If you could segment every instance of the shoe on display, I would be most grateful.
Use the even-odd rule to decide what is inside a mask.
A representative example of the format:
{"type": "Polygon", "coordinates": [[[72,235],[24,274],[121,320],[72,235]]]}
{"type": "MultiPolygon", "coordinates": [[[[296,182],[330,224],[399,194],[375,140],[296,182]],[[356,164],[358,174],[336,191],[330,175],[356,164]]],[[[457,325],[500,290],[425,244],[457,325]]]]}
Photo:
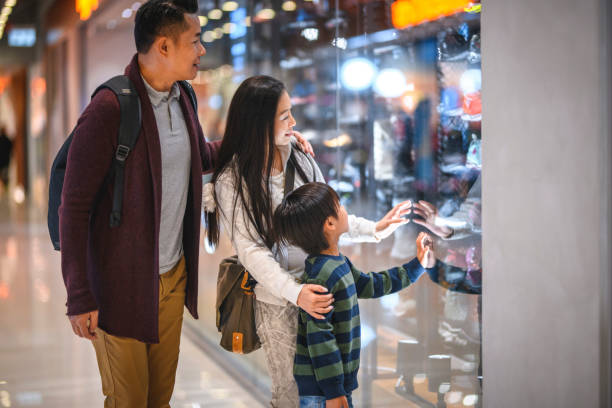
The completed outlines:
{"type": "Polygon", "coordinates": [[[442,90],[440,100],[439,113],[445,116],[459,116],[463,113],[461,97],[460,91],[454,87],[449,87],[442,90]]]}
{"type": "Polygon", "coordinates": [[[456,30],[450,28],[438,34],[438,45],[437,49],[438,53],[438,59],[441,61],[459,61],[467,58],[469,51],[469,44],[466,37],[456,30]]]}
{"type": "Polygon", "coordinates": [[[468,58],[467,56],[468,62],[473,64],[477,63],[481,61],[481,47],[480,34],[474,34],[470,40],[468,58]]]}
{"type": "Polygon", "coordinates": [[[473,138],[468,149],[466,160],[466,167],[472,169],[482,169],[481,148],[481,140],[480,140],[473,136],[473,138]]]}
{"type": "Polygon", "coordinates": [[[463,100],[462,111],[463,109],[462,119],[469,121],[480,121],[482,116],[481,115],[482,109],[481,94],[480,90],[476,92],[468,93],[464,95],[463,100]]]}

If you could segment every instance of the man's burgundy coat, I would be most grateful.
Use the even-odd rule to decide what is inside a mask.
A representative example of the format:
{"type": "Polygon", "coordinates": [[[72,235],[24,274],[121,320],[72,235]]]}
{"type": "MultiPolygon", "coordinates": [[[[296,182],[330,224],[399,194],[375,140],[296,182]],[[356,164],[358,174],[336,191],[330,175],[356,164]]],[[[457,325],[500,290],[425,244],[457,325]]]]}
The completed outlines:
{"type": "MultiPolygon", "coordinates": [[[[75,315],[99,309],[99,327],[113,335],[133,338],[148,343],[158,343],[159,252],[158,247],[162,192],[162,170],[160,142],[154,113],[139,68],[136,55],[124,71],[133,83],[140,97],[142,114],[142,128],[138,139],[126,162],[121,226],[110,229],[109,216],[112,205],[112,182],[106,184],[95,209],[92,209],[96,196],[102,187],[116,149],[120,112],[118,100],[112,91],[105,89],[98,92],[79,119],[69,152],[60,208],[60,240],[62,260],[62,271],[68,295],[67,299],[68,315],[75,315]]],[[[181,88],[180,103],[188,129],[191,151],[191,167],[188,197],[184,218],[183,246],[187,272],[186,306],[191,314],[197,319],[198,265],[202,184],[202,172],[212,168],[219,144],[205,142],[201,127],[185,91],[181,88]]]]}

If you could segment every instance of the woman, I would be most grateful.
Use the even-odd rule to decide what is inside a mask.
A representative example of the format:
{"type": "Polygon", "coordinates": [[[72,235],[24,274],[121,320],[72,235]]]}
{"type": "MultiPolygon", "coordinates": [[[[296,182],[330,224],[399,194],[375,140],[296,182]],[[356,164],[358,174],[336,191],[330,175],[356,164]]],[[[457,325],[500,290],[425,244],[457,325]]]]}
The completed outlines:
{"type": "MultiPolygon", "coordinates": [[[[218,159],[218,165],[212,179],[217,212],[208,214],[208,240],[215,245],[219,238],[219,221],[229,234],[240,261],[256,280],[256,325],[272,381],[272,407],[290,408],[299,406],[298,392],[293,376],[293,363],[296,341],[298,306],[317,319],[331,310],[333,299],[324,286],[300,284],[296,281],[303,273],[306,254],[296,247],[278,246],[272,226],[272,214],[283,198],[284,172],[293,148],[291,142],[293,136],[302,137],[292,129],[296,123],[291,113],[290,98],[282,82],[267,76],[257,76],[246,79],[236,91],[229,108],[226,128],[218,159]]],[[[349,217],[349,234],[352,238],[374,241],[380,241],[379,233],[388,233],[403,222],[400,211],[404,203],[396,207],[377,223],[353,216],[349,217]]],[[[322,173],[312,158],[295,149],[294,155],[296,166],[294,189],[309,181],[325,181],[322,173]]],[[[205,201],[211,202],[212,197],[205,197],[205,201]]]]}

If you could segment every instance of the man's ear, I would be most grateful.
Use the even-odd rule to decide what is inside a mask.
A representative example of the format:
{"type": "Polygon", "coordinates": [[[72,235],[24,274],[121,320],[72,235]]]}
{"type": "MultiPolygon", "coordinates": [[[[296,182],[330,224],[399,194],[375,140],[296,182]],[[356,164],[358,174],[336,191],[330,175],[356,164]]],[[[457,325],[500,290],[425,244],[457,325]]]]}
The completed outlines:
{"type": "Polygon", "coordinates": [[[169,52],[170,43],[170,39],[167,37],[161,36],[156,39],[154,45],[161,56],[167,57],[169,52]]]}

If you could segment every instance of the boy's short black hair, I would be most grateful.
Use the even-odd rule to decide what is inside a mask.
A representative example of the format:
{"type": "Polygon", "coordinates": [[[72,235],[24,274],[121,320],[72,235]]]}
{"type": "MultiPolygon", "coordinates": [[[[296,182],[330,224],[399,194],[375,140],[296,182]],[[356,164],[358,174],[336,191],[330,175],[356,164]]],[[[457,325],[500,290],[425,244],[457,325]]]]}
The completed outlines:
{"type": "Polygon", "coordinates": [[[198,12],[198,5],[197,0],[149,0],[138,9],[135,19],[134,35],[137,52],[143,54],[147,53],[158,36],[168,36],[176,39],[178,35],[187,29],[187,24],[184,16],[186,13],[193,14],[198,12]]]}
{"type": "Polygon", "coordinates": [[[310,255],[317,255],[330,246],[323,232],[324,224],[328,217],[332,216],[337,218],[340,202],[337,194],[329,185],[322,183],[315,182],[305,184],[288,194],[274,212],[274,228],[279,241],[300,247],[310,255]]]}

